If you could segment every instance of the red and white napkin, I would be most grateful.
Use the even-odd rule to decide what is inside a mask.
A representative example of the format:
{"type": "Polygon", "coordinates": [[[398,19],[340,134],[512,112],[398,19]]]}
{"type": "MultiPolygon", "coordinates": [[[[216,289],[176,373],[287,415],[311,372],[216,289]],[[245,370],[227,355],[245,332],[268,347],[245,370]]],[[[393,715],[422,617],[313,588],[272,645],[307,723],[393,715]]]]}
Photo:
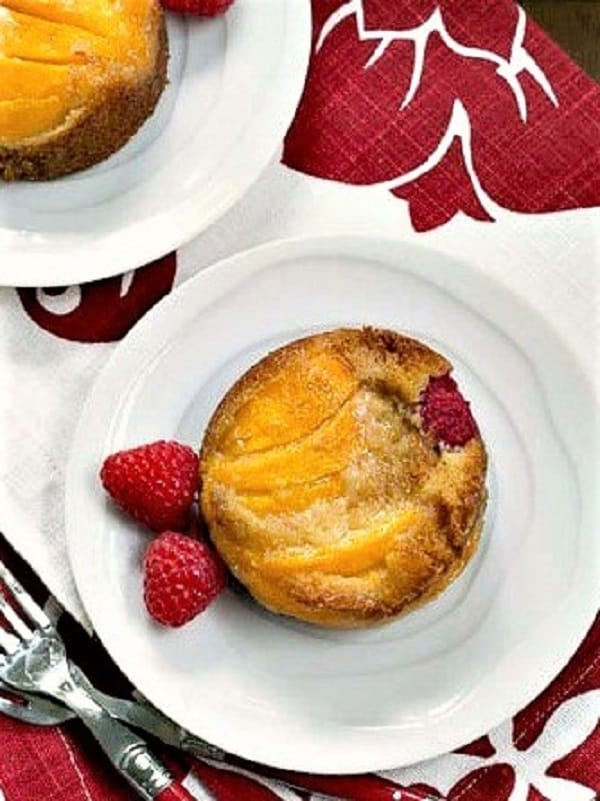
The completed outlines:
{"type": "MultiPolygon", "coordinates": [[[[286,140],[281,162],[275,161],[242,201],[210,230],[180,250],[135,273],[65,290],[0,290],[0,529],[76,619],[86,622],[69,571],[65,547],[62,502],[66,452],[82,401],[117,342],[154,303],[199,269],[241,249],[281,236],[322,233],[367,233],[416,241],[479,264],[501,283],[520,294],[551,323],[600,390],[598,290],[600,258],[600,89],[510,0],[404,0],[313,0],[313,52],[305,93],[286,140]]],[[[600,788],[600,623],[562,678],[527,710],[467,750],[397,773],[398,781],[423,781],[455,800],[485,799],[588,801],[600,788]],[[563,782],[545,775],[549,766],[563,782]]],[[[25,787],[20,795],[11,788],[21,768],[0,749],[0,783],[9,801],[42,798],[25,787]]],[[[80,749],[69,756],[74,788],[89,767],[80,749]]],[[[23,730],[0,719],[0,738],[14,737],[16,754],[23,730]]],[[[61,762],[37,749],[41,764],[22,768],[38,773],[61,762]]],[[[84,799],[121,797],[91,788],[80,789],[84,799]]],[[[372,788],[359,798],[379,798],[372,788]]]]}

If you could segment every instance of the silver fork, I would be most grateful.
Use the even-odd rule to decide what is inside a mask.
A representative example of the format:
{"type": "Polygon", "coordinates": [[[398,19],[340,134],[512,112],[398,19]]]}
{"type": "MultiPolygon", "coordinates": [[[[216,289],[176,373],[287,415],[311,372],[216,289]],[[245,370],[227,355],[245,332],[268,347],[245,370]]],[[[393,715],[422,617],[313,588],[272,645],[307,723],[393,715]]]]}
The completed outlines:
{"type": "Polygon", "coordinates": [[[0,622],[0,680],[14,689],[27,693],[42,693],[61,702],[72,710],[84,723],[92,733],[115,767],[146,801],[193,801],[193,796],[181,785],[149,750],[145,741],[115,719],[93,698],[71,671],[62,639],[45,613],[25,591],[0,560],[0,580],[12,598],[20,613],[0,594],[0,614],[5,623],[0,622]]]}

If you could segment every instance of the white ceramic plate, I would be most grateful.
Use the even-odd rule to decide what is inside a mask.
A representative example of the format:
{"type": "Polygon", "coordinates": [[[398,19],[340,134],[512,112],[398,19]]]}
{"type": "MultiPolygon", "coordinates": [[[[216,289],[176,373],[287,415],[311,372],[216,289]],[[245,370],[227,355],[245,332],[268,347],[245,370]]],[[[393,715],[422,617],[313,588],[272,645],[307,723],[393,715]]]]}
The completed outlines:
{"type": "Polygon", "coordinates": [[[94,168],[54,182],[0,184],[0,285],[53,286],[85,282],[137,268],[172,250],[194,237],[236,202],[274,156],[295,111],[303,87],[310,47],[310,3],[306,0],[238,0],[225,16],[207,20],[168,14],[170,51],[169,84],[155,113],[125,148],[94,168]]]}
{"type": "Polygon", "coordinates": [[[331,238],[276,243],[236,256],[197,275],[150,312],[118,348],[90,396],[77,430],[67,475],[67,529],[72,565],[81,597],[98,634],[123,671],[158,707],[195,733],[237,754],[273,765],[319,772],[354,772],[400,766],[457,747],[484,733],[532,700],[566,662],[591,623],[600,601],[600,539],[598,535],[598,443],[592,434],[599,410],[586,380],[550,329],[525,305],[479,271],[436,252],[399,243],[352,238],[331,238]],[[406,331],[434,345],[453,360],[458,380],[472,404],[490,453],[490,499],[482,545],[470,568],[439,600],[393,624],[366,632],[332,632],[278,618],[229,591],[188,627],[170,632],[152,624],[143,610],[140,561],[149,536],[116,512],[103,494],[96,476],[104,454],[166,436],[198,445],[209,415],[231,382],[271,348],[315,329],[366,323],[406,331]]]}

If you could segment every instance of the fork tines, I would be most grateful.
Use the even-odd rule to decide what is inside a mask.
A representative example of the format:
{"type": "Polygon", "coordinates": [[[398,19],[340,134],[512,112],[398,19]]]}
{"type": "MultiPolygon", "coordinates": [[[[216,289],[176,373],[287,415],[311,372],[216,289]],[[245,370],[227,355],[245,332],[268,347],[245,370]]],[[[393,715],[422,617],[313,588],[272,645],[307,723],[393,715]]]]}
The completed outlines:
{"type": "Polygon", "coordinates": [[[50,629],[52,623],[40,607],[26,591],[4,564],[0,560],[0,617],[4,619],[0,623],[0,646],[5,652],[10,653],[14,652],[22,640],[30,640],[33,636],[33,632],[27,621],[33,623],[35,628],[50,629]]]}

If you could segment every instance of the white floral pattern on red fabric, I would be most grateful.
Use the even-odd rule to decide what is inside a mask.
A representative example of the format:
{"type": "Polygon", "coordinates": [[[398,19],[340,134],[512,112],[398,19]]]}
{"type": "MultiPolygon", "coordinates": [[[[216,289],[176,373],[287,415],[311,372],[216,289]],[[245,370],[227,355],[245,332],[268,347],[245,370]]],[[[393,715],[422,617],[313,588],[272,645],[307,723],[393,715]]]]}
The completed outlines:
{"type": "Polygon", "coordinates": [[[517,7],[517,20],[510,52],[505,56],[487,48],[466,45],[456,40],[447,28],[441,6],[433,4],[431,15],[417,26],[408,29],[370,30],[366,27],[363,0],[347,0],[328,17],[323,26],[316,43],[315,52],[319,51],[330,34],[347,17],[354,17],[359,40],[376,44],[372,53],[364,65],[364,70],[372,67],[385,53],[392,43],[402,41],[411,42],[414,48],[414,57],[410,82],[399,108],[405,109],[414,98],[421,84],[424,69],[426,49],[432,35],[437,33],[448,49],[463,58],[483,60],[495,65],[497,74],[513,92],[521,119],[526,122],[528,113],[527,101],[520,76],[528,73],[557,107],[560,103],[544,72],[524,46],[524,38],[526,26],[526,14],[522,8],[517,7]]]}
{"type": "Polygon", "coordinates": [[[507,721],[492,731],[487,737],[495,752],[490,756],[481,756],[459,753],[450,753],[433,760],[396,771],[385,773],[387,777],[404,784],[426,784],[434,787],[447,796],[459,782],[470,776],[475,777],[476,771],[496,765],[509,765],[514,774],[514,786],[507,801],[527,801],[531,787],[550,801],[593,801],[596,791],[582,783],[548,775],[547,771],[554,763],[570,754],[587,740],[600,721],[600,690],[593,690],[575,696],[567,700],[556,709],[544,727],[540,735],[529,748],[522,750],[515,745],[513,734],[513,721],[507,721]]]}
{"type": "Polygon", "coordinates": [[[170,292],[174,285],[177,267],[176,254],[170,253],[139,270],[85,284],[62,288],[42,289],[17,289],[23,308],[32,321],[50,333],[62,339],[83,342],[111,342],[121,339],[149,309],[170,292]]]}
{"type": "Polygon", "coordinates": [[[312,175],[347,183],[377,186],[407,200],[414,229],[427,230],[445,223],[460,211],[478,220],[495,220],[504,208],[532,214],[600,204],[600,153],[596,145],[595,122],[600,114],[600,88],[593,85],[558,47],[554,46],[513,0],[490,0],[469,4],[455,0],[408,0],[400,4],[380,0],[313,0],[314,46],[305,93],[285,143],[284,164],[312,175]]]}

